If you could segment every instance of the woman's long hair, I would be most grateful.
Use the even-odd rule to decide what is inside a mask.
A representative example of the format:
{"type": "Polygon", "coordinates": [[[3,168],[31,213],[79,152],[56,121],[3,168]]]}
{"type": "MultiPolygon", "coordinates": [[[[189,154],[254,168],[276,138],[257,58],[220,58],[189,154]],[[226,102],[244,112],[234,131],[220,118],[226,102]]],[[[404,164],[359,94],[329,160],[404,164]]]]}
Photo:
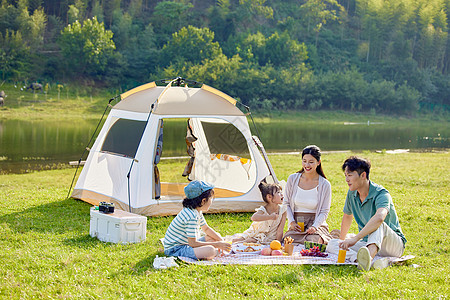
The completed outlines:
{"type": "MultiPolygon", "coordinates": [[[[320,161],[321,157],[321,151],[319,147],[315,145],[310,145],[306,147],[305,147],[302,152],[302,160],[304,156],[304,155],[309,154],[313,156],[317,161],[320,161]]],[[[323,171],[322,167],[322,163],[321,163],[317,166],[316,171],[317,173],[326,179],[326,177],[323,171]]],[[[304,171],[303,166],[302,169],[297,173],[303,173],[304,171]]]]}

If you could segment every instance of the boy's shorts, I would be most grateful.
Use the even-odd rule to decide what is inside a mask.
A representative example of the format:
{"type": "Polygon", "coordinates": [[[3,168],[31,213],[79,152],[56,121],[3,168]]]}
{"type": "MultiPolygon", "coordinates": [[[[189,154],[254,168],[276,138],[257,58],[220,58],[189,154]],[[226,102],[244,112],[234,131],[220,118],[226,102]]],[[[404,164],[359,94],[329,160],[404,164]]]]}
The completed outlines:
{"type": "MultiPolygon", "coordinates": [[[[191,258],[197,260],[194,250],[191,246],[187,245],[178,245],[165,250],[164,249],[164,254],[168,256],[173,256],[177,257],[179,256],[191,258]]],[[[205,237],[203,237],[198,240],[200,241],[205,241],[205,237]]]]}

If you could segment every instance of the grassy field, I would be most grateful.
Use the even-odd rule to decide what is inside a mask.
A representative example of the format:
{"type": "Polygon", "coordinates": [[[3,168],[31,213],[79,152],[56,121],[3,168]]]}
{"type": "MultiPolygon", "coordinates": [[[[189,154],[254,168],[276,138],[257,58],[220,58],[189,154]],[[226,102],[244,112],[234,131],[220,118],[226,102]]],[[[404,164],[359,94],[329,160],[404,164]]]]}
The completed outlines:
{"type": "Polygon", "coordinates": [[[33,92],[22,85],[5,83],[0,86],[0,90],[4,90],[7,96],[5,99],[5,106],[0,108],[0,119],[39,120],[49,119],[60,120],[99,118],[108,103],[108,100],[119,94],[119,91],[110,91],[85,87],[74,87],[70,85],[62,85],[52,84],[44,87],[42,92],[39,91],[33,92]]]}
{"type": "MultiPolygon", "coordinates": [[[[405,254],[411,254],[417,257],[411,262],[421,267],[399,266],[363,273],[353,266],[221,266],[205,267],[180,263],[179,267],[161,271],[151,268],[154,257],[163,253],[159,241],[173,217],[154,217],[148,219],[146,241],[138,244],[120,245],[101,242],[89,236],[89,205],[83,202],[65,198],[75,169],[54,170],[21,175],[0,175],[0,198],[2,205],[0,212],[0,299],[158,299],[162,298],[189,299],[373,299],[381,298],[402,299],[448,299],[450,278],[449,239],[449,225],[450,206],[448,169],[450,165],[449,152],[395,154],[359,153],[363,156],[370,158],[373,164],[371,179],[385,186],[392,194],[403,230],[408,240],[405,254]]],[[[328,221],[331,229],[339,228],[346,187],[340,165],[350,153],[331,153],[323,156],[324,170],[332,185],[333,192],[331,212],[328,221]]],[[[208,224],[224,235],[244,231],[250,224],[250,213],[206,215],[208,224]]],[[[269,156],[279,179],[286,179],[289,174],[299,169],[299,156],[269,156]]],[[[184,167],[184,161],[173,161],[161,165],[161,173],[172,177],[171,170],[184,167]]],[[[354,223],[351,231],[357,231],[354,223]]]]}

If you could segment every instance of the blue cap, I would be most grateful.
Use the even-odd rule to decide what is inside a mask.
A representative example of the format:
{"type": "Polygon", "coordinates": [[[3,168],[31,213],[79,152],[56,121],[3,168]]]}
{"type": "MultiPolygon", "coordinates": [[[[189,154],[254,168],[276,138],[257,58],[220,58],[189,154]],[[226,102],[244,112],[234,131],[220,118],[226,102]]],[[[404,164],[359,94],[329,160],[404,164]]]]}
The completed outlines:
{"type": "Polygon", "coordinates": [[[202,181],[195,180],[191,182],[184,188],[184,190],[185,194],[188,199],[192,199],[197,197],[199,196],[206,191],[213,189],[214,187],[213,185],[202,181]]]}

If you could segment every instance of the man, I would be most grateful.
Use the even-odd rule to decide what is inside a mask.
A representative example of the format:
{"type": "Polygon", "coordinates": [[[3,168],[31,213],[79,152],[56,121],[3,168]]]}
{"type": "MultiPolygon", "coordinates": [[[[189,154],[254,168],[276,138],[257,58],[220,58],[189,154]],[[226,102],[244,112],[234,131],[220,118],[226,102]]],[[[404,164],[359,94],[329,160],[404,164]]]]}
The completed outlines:
{"type": "MultiPolygon", "coordinates": [[[[404,251],[406,239],[402,232],[391,196],[385,188],[370,181],[369,176],[371,165],[369,161],[365,159],[353,156],[345,160],[342,167],[349,189],[343,210],[344,214],[342,218],[340,240],[344,240],[339,243],[340,249],[357,251],[358,268],[368,271],[372,265],[372,261],[376,254],[383,257],[401,257],[404,251]],[[358,225],[359,233],[355,236],[351,238],[345,239],[352,222],[353,217],[358,225]]],[[[373,268],[383,268],[388,266],[387,258],[375,261],[373,268]]]]}

